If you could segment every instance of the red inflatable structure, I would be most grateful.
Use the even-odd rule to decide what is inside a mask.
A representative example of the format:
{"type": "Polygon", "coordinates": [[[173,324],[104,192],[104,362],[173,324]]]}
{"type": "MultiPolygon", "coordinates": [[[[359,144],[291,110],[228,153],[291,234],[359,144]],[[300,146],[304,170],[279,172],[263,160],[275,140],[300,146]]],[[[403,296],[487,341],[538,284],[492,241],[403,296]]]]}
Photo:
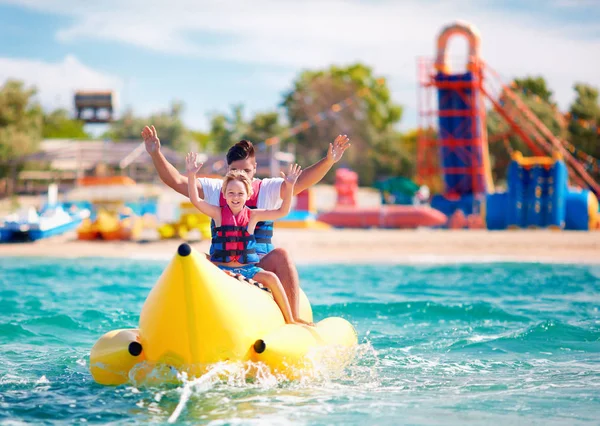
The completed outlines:
{"type": "Polygon", "coordinates": [[[438,226],[446,223],[447,217],[439,211],[426,206],[394,205],[385,205],[374,207],[357,207],[356,196],[358,189],[358,177],[356,173],[348,169],[341,168],[336,171],[336,181],[335,186],[337,194],[337,202],[334,210],[320,214],[317,219],[334,227],[347,228],[401,228],[408,229],[426,226],[438,226]]]}

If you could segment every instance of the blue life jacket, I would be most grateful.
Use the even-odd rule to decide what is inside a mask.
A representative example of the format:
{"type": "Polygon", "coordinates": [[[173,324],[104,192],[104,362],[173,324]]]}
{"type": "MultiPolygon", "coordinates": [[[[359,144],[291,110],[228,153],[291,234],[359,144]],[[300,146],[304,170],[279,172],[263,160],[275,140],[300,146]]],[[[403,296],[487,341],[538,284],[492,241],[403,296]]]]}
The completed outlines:
{"type": "Polygon", "coordinates": [[[259,263],[260,259],[255,249],[256,242],[254,235],[249,234],[247,230],[250,216],[250,209],[246,207],[235,217],[228,205],[221,208],[221,226],[214,228],[214,232],[211,244],[211,261],[223,263],[236,262],[243,264],[259,263]]]}
{"type": "MultiPolygon", "coordinates": [[[[256,224],[254,235],[255,239],[255,249],[257,254],[261,257],[273,250],[275,248],[272,242],[273,230],[274,221],[261,221],[256,224]]],[[[246,203],[245,205],[251,209],[257,208],[257,201],[262,181],[256,178],[252,183],[253,193],[246,203]]],[[[214,239],[216,235],[215,230],[215,225],[214,220],[211,220],[211,237],[214,239]]],[[[221,192],[219,199],[219,204],[221,207],[226,206],[226,200],[221,192]]],[[[214,248],[212,244],[209,251],[211,257],[214,253],[214,248]]]]}

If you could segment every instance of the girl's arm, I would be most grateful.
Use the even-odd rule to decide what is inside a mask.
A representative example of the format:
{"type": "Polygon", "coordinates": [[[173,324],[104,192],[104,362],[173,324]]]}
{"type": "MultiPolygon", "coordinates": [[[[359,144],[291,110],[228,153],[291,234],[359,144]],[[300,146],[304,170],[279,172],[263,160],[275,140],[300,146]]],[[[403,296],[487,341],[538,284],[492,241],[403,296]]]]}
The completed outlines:
{"type": "Polygon", "coordinates": [[[188,153],[186,157],[186,169],[188,176],[188,191],[190,200],[194,206],[203,213],[214,219],[219,223],[221,216],[221,211],[220,207],[212,205],[200,198],[196,182],[196,175],[202,166],[203,164],[197,162],[197,153],[188,153]]]}
{"type": "Polygon", "coordinates": [[[256,222],[268,220],[269,221],[284,217],[290,212],[291,208],[292,197],[294,192],[294,186],[302,172],[301,167],[297,164],[294,165],[290,164],[290,168],[287,177],[282,171],[281,174],[284,179],[284,185],[281,186],[284,190],[282,196],[283,202],[279,209],[270,210],[260,209],[255,209],[251,211],[251,216],[256,222]]]}

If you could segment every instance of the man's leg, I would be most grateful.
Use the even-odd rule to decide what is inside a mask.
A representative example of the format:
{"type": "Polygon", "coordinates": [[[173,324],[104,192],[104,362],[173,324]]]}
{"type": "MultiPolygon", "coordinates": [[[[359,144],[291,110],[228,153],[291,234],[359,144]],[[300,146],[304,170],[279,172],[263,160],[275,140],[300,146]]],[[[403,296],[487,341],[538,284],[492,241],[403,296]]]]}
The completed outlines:
{"type": "Polygon", "coordinates": [[[276,248],[265,255],[257,265],[267,271],[273,272],[280,280],[287,295],[294,318],[298,318],[299,312],[299,279],[296,267],[287,251],[281,248],[276,248]]]}

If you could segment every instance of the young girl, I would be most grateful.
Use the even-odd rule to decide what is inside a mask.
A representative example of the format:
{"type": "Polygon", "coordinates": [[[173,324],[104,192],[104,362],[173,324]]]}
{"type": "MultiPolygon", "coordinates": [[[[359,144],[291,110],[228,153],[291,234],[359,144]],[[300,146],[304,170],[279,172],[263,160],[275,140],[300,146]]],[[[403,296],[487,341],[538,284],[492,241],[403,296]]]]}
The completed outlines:
{"type": "Polygon", "coordinates": [[[252,194],[252,182],[245,172],[236,170],[228,172],[224,179],[222,189],[226,204],[222,207],[214,206],[200,199],[196,183],[196,175],[202,166],[198,161],[197,153],[189,153],[186,157],[186,169],[188,176],[189,197],[192,204],[215,221],[216,234],[213,238],[212,243],[214,250],[210,260],[217,266],[224,271],[242,275],[246,278],[256,280],[269,289],[282,312],[286,323],[295,323],[308,324],[306,321],[293,317],[288,299],[279,278],[273,273],[262,269],[255,265],[260,260],[254,248],[256,242],[253,234],[257,223],[261,221],[271,221],[285,216],[290,212],[293,187],[301,173],[300,165],[290,165],[290,170],[287,176],[282,172],[282,176],[287,183],[281,207],[275,210],[255,209],[249,209],[245,204],[247,200],[252,194]]]}

